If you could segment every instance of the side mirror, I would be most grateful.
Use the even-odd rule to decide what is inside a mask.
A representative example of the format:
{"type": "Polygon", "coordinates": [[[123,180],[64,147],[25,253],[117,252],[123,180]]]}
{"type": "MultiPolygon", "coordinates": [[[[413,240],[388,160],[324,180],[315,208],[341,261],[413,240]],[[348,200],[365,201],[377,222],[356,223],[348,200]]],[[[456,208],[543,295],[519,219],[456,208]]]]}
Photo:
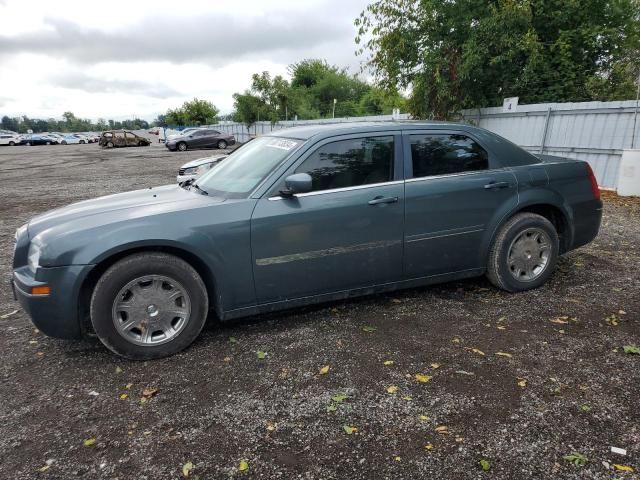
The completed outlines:
{"type": "Polygon", "coordinates": [[[285,189],[280,190],[280,194],[284,197],[291,197],[297,194],[306,193],[312,191],[312,179],[310,175],[306,173],[298,173],[288,176],[285,180],[285,189]]]}

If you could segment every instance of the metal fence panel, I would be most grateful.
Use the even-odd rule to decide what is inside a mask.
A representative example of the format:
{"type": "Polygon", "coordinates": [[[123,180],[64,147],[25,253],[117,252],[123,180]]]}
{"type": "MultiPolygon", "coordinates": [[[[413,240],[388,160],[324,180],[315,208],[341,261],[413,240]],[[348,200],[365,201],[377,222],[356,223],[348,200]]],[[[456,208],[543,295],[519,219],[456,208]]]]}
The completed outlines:
{"type": "Polygon", "coordinates": [[[633,135],[638,148],[639,133],[633,131],[636,100],[629,101],[564,103],[554,103],[527,105],[519,105],[514,112],[503,112],[502,107],[494,107],[462,111],[463,120],[494,132],[508,139],[534,153],[543,153],[582,159],[590,163],[601,187],[616,188],[620,161],[623,149],[631,147],[633,135]]]}

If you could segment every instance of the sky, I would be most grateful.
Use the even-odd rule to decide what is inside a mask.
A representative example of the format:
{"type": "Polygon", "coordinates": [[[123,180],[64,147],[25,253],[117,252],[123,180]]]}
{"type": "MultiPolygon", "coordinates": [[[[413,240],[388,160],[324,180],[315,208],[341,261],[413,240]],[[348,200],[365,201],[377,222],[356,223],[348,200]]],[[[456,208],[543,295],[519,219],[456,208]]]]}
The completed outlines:
{"type": "Polygon", "coordinates": [[[369,0],[181,0],[144,2],[116,0],[100,1],[0,0],[0,115],[27,115],[34,118],[58,118],[66,111],[72,111],[76,116],[93,119],[104,118],[123,119],[137,117],[148,120],[195,97],[210,100],[225,114],[233,110],[232,94],[249,88],[251,74],[264,71],[287,76],[287,65],[306,58],[324,58],[330,63],[346,67],[353,73],[359,73],[362,59],[355,56],[355,28],[352,22],[366,6],[369,0]]]}

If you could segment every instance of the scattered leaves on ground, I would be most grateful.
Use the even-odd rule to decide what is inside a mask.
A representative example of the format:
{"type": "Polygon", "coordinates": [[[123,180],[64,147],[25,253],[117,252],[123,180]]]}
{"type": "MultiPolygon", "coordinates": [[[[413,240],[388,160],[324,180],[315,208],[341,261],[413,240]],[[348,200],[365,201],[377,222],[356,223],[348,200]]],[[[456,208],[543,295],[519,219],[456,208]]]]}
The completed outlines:
{"type": "Polygon", "coordinates": [[[430,365],[432,369],[436,369],[440,368],[440,364],[438,363],[431,363],[431,365],[430,365]]]}
{"type": "Polygon", "coordinates": [[[436,432],[442,434],[449,434],[448,427],[444,425],[439,425],[441,426],[437,426],[435,429],[436,432]]]}
{"type": "Polygon", "coordinates": [[[267,353],[263,351],[257,351],[256,354],[257,358],[260,359],[264,359],[267,355],[267,353]]]}
{"type": "Polygon", "coordinates": [[[233,344],[239,343],[238,342],[238,341],[235,337],[231,336],[229,338],[229,342],[233,344]]]}
{"type": "Polygon", "coordinates": [[[479,355],[484,356],[485,356],[485,353],[482,351],[476,348],[464,347],[468,350],[479,355]]]}
{"type": "Polygon", "coordinates": [[[158,390],[158,388],[156,387],[146,387],[143,391],[142,395],[146,398],[150,398],[157,394],[158,390]]]}
{"type": "Polygon", "coordinates": [[[435,447],[431,444],[433,443],[428,443],[423,447],[427,450],[431,450],[435,447]]]}
{"type": "Polygon", "coordinates": [[[369,333],[374,332],[377,330],[377,329],[378,328],[366,325],[361,327],[362,331],[369,333]]]}
{"type": "Polygon", "coordinates": [[[398,389],[399,388],[395,385],[391,385],[386,388],[387,393],[392,394],[393,394],[397,393],[398,389]]]}
{"type": "Polygon", "coordinates": [[[576,466],[584,466],[587,462],[588,461],[587,457],[576,451],[574,451],[569,454],[563,456],[562,458],[567,461],[575,465],[576,466]]]}
{"type": "Polygon", "coordinates": [[[117,366],[114,373],[119,374],[123,373],[123,371],[121,367],[117,366]]]}
{"type": "Polygon", "coordinates": [[[19,312],[17,311],[19,310],[14,310],[12,311],[7,313],[0,316],[1,319],[5,319],[19,312]]]}
{"type": "Polygon", "coordinates": [[[431,418],[425,415],[420,415],[419,418],[419,420],[425,422],[423,421],[427,421],[431,418]]]}
{"type": "Polygon", "coordinates": [[[127,393],[123,393],[119,395],[120,400],[125,400],[127,399],[129,395],[127,393]]]}
{"type": "Polygon", "coordinates": [[[491,465],[488,459],[482,458],[479,462],[481,469],[486,472],[490,471],[491,465]]]}
{"type": "Polygon", "coordinates": [[[334,412],[337,410],[337,407],[333,402],[326,407],[326,411],[329,413],[334,412]]]}
{"type": "Polygon", "coordinates": [[[418,382],[425,383],[429,382],[433,377],[432,376],[419,373],[417,373],[416,375],[415,373],[415,378],[418,382]]]}
{"type": "Polygon", "coordinates": [[[387,360],[382,363],[386,366],[389,366],[394,364],[394,361],[392,360],[387,360]]]}
{"type": "Polygon", "coordinates": [[[348,425],[343,425],[343,429],[346,433],[346,434],[350,435],[358,431],[357,427],[352,426],[348,425]]]}
{"type": "Polygon", "coordinates": [[[332,397],[332,400],[337,403],[341,403],[348,398],[348,395],[347,395],[343,393],[338,393],[332,397]]]}
{"type": "Polygon", "coordinates": [[[630,472],[634,472],[634,470],[631,466],[618,464],[612,464],[613,468],[617,471],[630,472]]]}
{"type": "Polygon", "coordinates": [[[589,405],[584,404],[580,406],[580,410],[585,413],[589,413],[592,409],[589,405]]]}
{"type": "Polygon", "coordinates": [[[247,471],[249,469],[249,465],[248,461],[244,460],[241,460],[238,467],[238,470],[241,472],[247,471]]]}
{"type": "Polygon", "coordinates": [[[517,385],[523,388],[525,388],[527,385],[527,380],[523,378],[517,378],[517,385]]]}
{"type": "Polygon", "coordinates": [[[96,439],[94,438],[88,438],[90,439],[86,439],[83,441],[83,445],[87,447],[94,445],[96,443],[96,439]]]}
{"type": "Polygon", "coordinates": [[[331,366],[328,365],[324,366],[319,369],[319,373],[320,375],[324,375],[328,373],[330,369],[330,367],[331,366]]]}
{"type": "Polygon", "coordinates": [[[191,462],[186,462],[182,467],[182,473],[185,478],[190,476],[189,475],[193,468],[193,463],[191,462]]]}
{"type": "Polygon", "coordinates": [[[513,356],[512,354],[505,352],[496,352],[495,355],[498,356],[506,357],[508,358],[512,358],[513,356]]]}
{"type": "Polygon", "coordinates": [[[640,355],[640,346],[634,345],[624,345],[623,348],[624,353],[629,354],[636,354],[640,355]]]}

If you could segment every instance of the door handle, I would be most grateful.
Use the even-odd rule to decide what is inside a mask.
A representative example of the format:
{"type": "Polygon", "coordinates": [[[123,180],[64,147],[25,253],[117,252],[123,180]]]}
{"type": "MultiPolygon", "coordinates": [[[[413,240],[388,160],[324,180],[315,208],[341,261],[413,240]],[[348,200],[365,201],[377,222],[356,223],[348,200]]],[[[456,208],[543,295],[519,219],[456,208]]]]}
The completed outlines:
{"type": "Polygon", "coordinates": [[[398,202],[398,197],[386,197],[378,196],[380,197],[376,197],[368,202],[369,205],[374,205],[383,204],[394,203],[398,202]]]}
{"type": "Polygon", "coordinates": [[[496,182],[494,181],[484,185],[485,190],[486,189],[497,189],[508,188],[511,186],[509,182],[496,182]]]}

